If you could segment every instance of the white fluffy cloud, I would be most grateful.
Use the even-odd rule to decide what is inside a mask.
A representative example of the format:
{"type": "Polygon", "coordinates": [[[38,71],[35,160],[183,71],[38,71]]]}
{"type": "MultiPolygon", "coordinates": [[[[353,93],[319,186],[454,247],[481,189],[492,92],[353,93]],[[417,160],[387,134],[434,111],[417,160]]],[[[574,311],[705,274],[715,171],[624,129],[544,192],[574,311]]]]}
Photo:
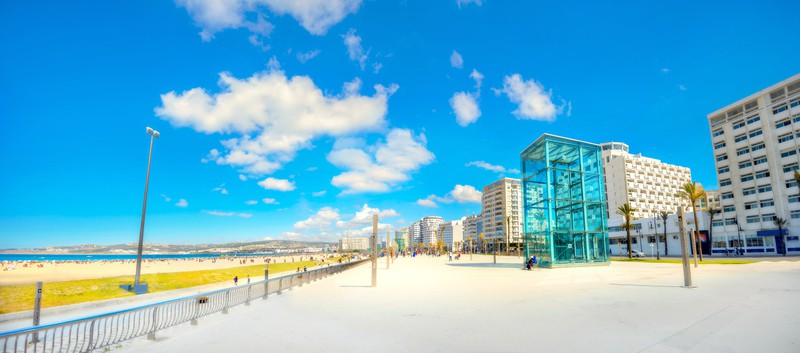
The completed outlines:
{"type": "Polygon", "coordinates": [[[228,190],[225,187],[225,183],[224,183],[220,185],[220,186],[213,189],[212,188],[212,192],[218,192],[221,194],[225,195],[229,194],[228,190]]]}
{"type": "Polygon", "coordinates": [[[342,35],[350,60],[359,62],[361,69],[364,70],[368,56],[368,52],[369,51],[365,52],[361,44],[362,38],[355,34],[356,30],[351,28],[346,34],[342,35]]]}
{"type": "Polygon", "coordinates": [[[477,101],[480,96],[480,88],[484,77],[481,73],[474,69],[469,76],[476,82],[476,91],[471,93],[465,92],[458,92],[453,95],[449,101],[450,104],[456,116],[456,121],[458,125],[465,127],[475,122],[482,115],[477,101]]]}
{"type": "Polygon", "coordinates": [[[456,92],[451,98],[449,102],[455,114],[458,125],[464,127],[478,120],[481,115],[480,109],[473,94],[464,92],[456,92]]]}
{"type": "Polygon", "coordinates": [[[458,183],[450,193],[450,196],[454,199],[459,203],[481,203],[482,192],[478,191],[475,187],[468,185],[458,185],[458,183]]]}
{"type": "Polygon", "coordinates": [[[270,177],[256,183],[265,189],[270,190],[285,191],[283,192],[295,190],[296,187],[294,182],[284,179],[278,179],[270,177]]]}
{"type": "Polygon", "coordinates": [[[374,146],[369,146],[366,151],[357,145],[358,141],[354,139],[339,139],[327,157],[329,162],[347,171],[336,176],[332,180],[332,185],[344,189],[343,194],[367,192],[387,192],[400,183],[410,179],[409,174],[432,162],[436,158],[426,147],[425,135],[415,136],[410,130],[402,129],[392,129],[386,137],[385,141],[380,141],[374,146]]]}
{"type": "Polygon", "coordinates": [[[297,54],[297,58],[301,63],[305,63],[311,59],[317,56],[321,51],[318,48],[317,50],[313,50],[308,52],[303,53],[299,53],[297,54]]]}
{"type": "Polygon", "coordinates": [[[264,19],[268,17],[266,9],[277,15],[287,14],[294,18],[310,33],[316,35],[324,35],[330,27],[340,22],[349,14],[357,12],[361,4],[362,0],[175,0],[177,5],[185,8],[193,19],[196,25],[202,28],[200,35],[203,40],[207,41],[213,38],[215,33],[228,29],[245,28],[255,34],[249,38],[251,42],[260,42],[259,36],[268,37],[274,26],[264,19]]]}
{"type": "Polygon", "coordinates": [[[275,200],[277,199],[271,198],[263,198],[262,201],[263,203],[268,204],[278,204],[280,203],[275,200]]]}
{"type": "Polygon", "coordinates": [[[460,69],[463,68],[463,58],[458,52],[454,50],[451,55],[450,58],[451,67],[460,69]]]}
{"type": "Polygon", "coordinates": [[[329,229],[335,222],[339,220],[339,215],[338,210],[330,207],[323,207],[315,214],[305,220],[296,222],[294,225],[294,230],[323,229],[329,229]]]}
{"type": "Polygon", "coordinates": [[[319,197],[323,196],[328,192],[325,190],[321,190],[323,191],[313,192],[312,195],[314,197],[319,197]]]}
{"type": "Polygon", "coordinates": [[[244,202],[246,203],[244,204],[250,205],[254,205],[258,204],[258,201],[254,200],[249,200],[244,202]]]}
{"type": "Polygon", "coordinates": [[[480,203],[481,201],[482,193],[474,188],[473,186],[456,184],[454,189],[447,193],[444,197],[440,197],[434,194],[428,195],[427,198],[417,200],[415,203],[421,206],[434,208],[438,207],[437,202],[448,203],[456,202],[461,203],[480,203]]]}
{"type": "Polygon", "coordinates": [[[190,127],[202,133],[238,134],[242,136],[221,141],[224,151],[212,149],[203,161],[232,166],[251,177],[272,173],[294,158],[298,150],[311,147],[311,140],[323,136],[337,137],[362,132],[379,130],[385,127],[388,97],[398,88],[394,85],[387,87],[376,84],[374,96],[364,96],[359,94],[354,87],[338,96],[325,95],[308,76],[286,77],[275,61],[269,70],[257,73],[247,79],[238,79],[227,73],[220,74],[221,93],[209,94],[204,88],[194,88],[181,93],[171,92],[161,95],[162,105],[156,109],[156,115],[179,127],[190,127]]]}
{"type": "Polygon", "coordinates": [[[465,166],[474,166],[483,169],[500,173],[509,173],[518,174],[521,172],[516,169],[506,169],[505,167],[498,165],[494,165],[484,161],[473,161],[466,164],[465,166]]]}
{"type": "Polygon", "coordinates": [[[381,210],[377,208],[372,208],[367,205],[369,204],[363,204],[362,208],[356,212],[353,218],[349,221],[337,221],[337,228],[354,228],[371,224],[373,215],[377,214],[380,220],[387,217],[396,217],[400,215],[395,210],[391,209],[381,210]]]}
{"type": "Polygon", "coordinates": [[[502,89],[493,89],[497,95],[504,94],[508,97],[511,102],[518,104],[518,108],[512,112],[518,119],[536,120],[552,122],[556,120],[556,116],[562,113],[568,102],[562,100],[562,105],[557,106],[551,101],[552,91],[545,90],[544,86],[534,80],[525,80],[518,74],[513,74],[504,78],[504,84],[502,89]]]}
{"type": "Polygon", "coordinates": [[[179,200],[175,205],[175,206],[183,208],[188,207],[188,201],[185,199],[179,199],[179,200]]]}
{"type": "Polygon", "coordinates": [[[164,194],[159,195],[164,198],[165,202],[170,202],[171,200],[171,198],[164,194]]]}

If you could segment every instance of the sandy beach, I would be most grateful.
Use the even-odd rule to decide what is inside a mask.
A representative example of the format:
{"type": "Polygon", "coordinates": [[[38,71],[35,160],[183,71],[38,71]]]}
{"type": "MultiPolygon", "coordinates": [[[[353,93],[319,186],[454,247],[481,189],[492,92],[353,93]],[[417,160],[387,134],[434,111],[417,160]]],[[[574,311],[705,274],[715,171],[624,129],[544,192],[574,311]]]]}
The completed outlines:
{"type": "MultiPolygon", "coordinates": [[[[70,262],[52,263],[48,262],[36,263],[5,263],[0,266],[0,285],[27,284],[39,281],[52,282],[133,275],[135,271],[135,261],[72,261],[70,262]]],[[[215,259],[180,259],[158,260],[143,260],[142,265],[142,274],[178,272],[218,269],[257,265],[265,265],[268,258],[277,263],[309,260],[311,256],[317,259],[323,256],[328,257],[332,254],[305,254],[292,256],[248,257],[225,258],[215,259]]]]}

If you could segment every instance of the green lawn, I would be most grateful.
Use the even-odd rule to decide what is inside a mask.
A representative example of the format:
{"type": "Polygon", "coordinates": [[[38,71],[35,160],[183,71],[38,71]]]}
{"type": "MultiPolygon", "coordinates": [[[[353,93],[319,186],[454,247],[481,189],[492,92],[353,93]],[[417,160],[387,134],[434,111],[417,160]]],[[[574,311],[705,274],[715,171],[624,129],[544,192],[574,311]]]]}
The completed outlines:
{"type": "MultiPolygon", "coordinates": [[[[611,260],[621,262],[633,262],[656,263],[670,263],[681,264],[683,260],[679,259],[675,259],[671,258],[667,259],[656,260],[648,258],[635,258],[629,259],[625,257],[612,257],[611,260]]],[[[706,259],[703,261],[698,261],[698,264],[702,265],[705,264],[723,264],[727,265],[746,264],[756,263],[758,261],[748,260],[726,259],[706,259]]],[[[693,263],[692,258],[689,262],[693,263]]]]}
{"type": "MultiPolygon", "coordinates": [[[[121,284],[132,284],[135,276],[121,276],[104,278],[43,283],[42,308],[131,296],[135,295],[118,287],[121,284]]],[[[228,281],[233,284],[233,276],[239,276],[239,283],[247,283],[247,274],[254,281],[263,279],[265,266],[262,264],[224,269],[169,273],[147,274],[141,276],[141,282],[148,284],[150,293],[191,287],[228,281]]],[[[35,284],[0,286],[0,314],[33,309],[35,284]]],[[[312,268],[320,263],[316,261],[301,261],[303,262],[275,263],[269,265],[270,275],[289,271],[294,272],[299,267],[305,266],[312,268]]],[[[329,259],[328,263],[334,264],[338,262],[338,258],[329,259]]]]}

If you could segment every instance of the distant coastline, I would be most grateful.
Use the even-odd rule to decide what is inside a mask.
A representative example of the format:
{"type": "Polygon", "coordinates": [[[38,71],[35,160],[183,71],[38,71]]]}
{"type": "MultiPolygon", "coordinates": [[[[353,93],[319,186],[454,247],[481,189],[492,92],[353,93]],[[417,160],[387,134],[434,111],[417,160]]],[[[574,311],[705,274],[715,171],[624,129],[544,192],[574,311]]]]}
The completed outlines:
{"type": "MultiPolygon", "coordinates": [[[[0,262],[5,261],[15,262],[24,261],[38,261],[42,262],[61,261],[127,261],[136,259],[136,254],[130,254],[108,253],[104,254],[98,253],[0,253],[0,262]]],[[[212,259],[216,259],[232,257],[265,257],[278,256],[280,254],[273,252],[267,253],[151,253],[143,254],[143,259],[151,260],[212,259]]]]}

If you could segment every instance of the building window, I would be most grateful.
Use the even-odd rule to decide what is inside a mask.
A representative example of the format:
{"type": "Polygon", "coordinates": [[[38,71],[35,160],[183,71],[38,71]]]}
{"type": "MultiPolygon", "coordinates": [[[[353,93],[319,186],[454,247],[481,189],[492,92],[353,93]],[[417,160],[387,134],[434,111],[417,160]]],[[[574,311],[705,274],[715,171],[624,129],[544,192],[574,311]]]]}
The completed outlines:
{"type": "Polygon", "coordinates": [[[723,212],[735,212],[735,206],[731,205],[727,206],[724,206],[723,208],[723,212]]]}
{"type": "Polygon", "coordinates": [[[725,186],[731,185],[731,183],[730,179],[725,179],[721,181],[720,182],[720,187],[725,186]]]}
{"type": "Polygon", "coordinates": [[[760,116],[753,116],[747,120],[747,124],[749,124],[760,121],[760,116]]]}
{"type": "Polygon", "coordinates": [[[745,141],[747,139],[747,135],[745,134],[740,134],[742,135],[735,136],[735,142],[737,143],[743,141],[745,141]]]}
{"type": "Polygon", "coordinates": [[[722,167],[718,169],[718,173],[721,174],[729,172],[729,167],[725,166],[727,167],[722,167]]]}
{"type": "Polygon", "coordinates": [[[757,136],[762,135],[762,131],[763,130],[759,129],[754,131],[750,133],[749,132],[749,137],[752,138],[756,137],[757,136]]]}
{"type": "Polygon", "coordinates": [[[767,200],[765,200],[760,202],[760,207],[767,207],[774,206],[774,201],[771,199],[767,200]]]}
{"type": "Polygon", "coordinates": [[[756,165],[762,164],[767,162],[767,157],[761,157],[754,160],[753,159],[753,164],[756,165]]]}
{"type": "Polygon", "coordinates": [[[754,152],[758,150],[766,148],[764,147],[766,146],[762,143],[754,145],[751,148],[752,151],[754,152]]]}
{"type": "Polygon", "coordinates": [[[752,166],[752,162],[748,161],[743,162],[739,163],[739,168],[741,169],[752,166]]]}
{"type": "Polygon", "coordinates": [[[712,224],[713,227],[720,227],[724,225],[724,221],[720,220],[721,221],[714,221],[712,224]]]}
{"type": "Polygon", "coordinates": [[[728,158],[727,154],[723,154],[723,155],[716,156],[716,161],[723,161],[728,159],[728,158]]]}
{"type": "Polygon", "coordinates": [[[791,125],[791,120],[789,119],[785,119],[780,121],[778,121],[775,125],[777,130],[778,129],[787,126],[791,125]]]}
{"type": "Polygon", "coordinates": [[[758,193],[764,193],[772,191],[772,187],[773,186],[769,185],[758,186],[758,193]]]}
{"type": "Polygon", "coordinates": [[[782,151],[781,156],[782,158],[794,155],[796,155],[797,151],[795,150],[791,150],[783,152],[782,151]]]}
{"type": "Polygon", "coordinates": [[[790,211],[790,217],[793,219],[800,219],[800,210],[794,210],[790,211]]]}
{"type": "Polygon", "coordinates": [[[747,237],[746,239],[747,247],[763,247],[764,245],[764,241],[762,237],[754,236],[756,237],[747,237]]]}
{"type": "Polygon", "coordinates": [[[721,196],[722,200],[729,199],[733,198],[733,194],[731,193],[723,193],[721,196]]]}
{"type": "Polygon", "coordinates": [[[788,108],[788,107],[785,103],[780,105],[779,106],[774,108],[772,112],[775,115],[787,110],[788,108]]]}
{"type": "Polygon", "coordinates": [[[798,185],[796,180],[792,180],[787,182],[786,183],[786,188],[790,188],[798,185]]]}
{"type": "Polygon", "coordinates": [[[783,170],[784,173],[791,172],[799,169],[800,168],[797,163],[791,163],[793,164],[784,165],[783,170]]]}
{"type": "Polygon", "coordinates": [[[788,202],[791,203],[795,203],[800,202],[800,196],[792,196],[788,198],[788,202]]]}
{"type": "Polygon", "coordinates": [[[743,195],[746,196],[750,195],[754,195],[756,192],[755,188],[748,188],[743,190],[743,195]]]}
{"type": "Polygon", "coordinates": [[[736,151],[738,157],[739,156],[749,153],[750,150],[748,148],[744,148],[736,151]]]}
{"type": "Polygon", "coordinates": [[[748,224],[753,223],[759,223],[760,221],[760,217],[758,216],[748,216],[746,219],[746,221],[748,224]]]}
{"type": "Polygon", "coordinates": [[[733,218],[727,218],[729,219],[725,219],[725,225],[734,225],[736,224],[736,220],[733,218]]]}
{"type": "Polygon", "coordinates": [[[775,216],[775,214],[774,213],[770,213],[762,216],[762,221],[765,222],[770,222],[774,220],[775,216]]]}
{"type": "Polygon", "coordinates": [[[792,140],[794,138],[792,133],[788,133],[790,134],[785,134],[781,136],[778,137],[778,142],[780,143],[792,140]]]}
{"type": "Polygon", "coordinates": [[[756,172],[756,178],[759,179],[766,178],[770,177],[770,172],[768,171],[759,171],[761,172],[756,172]]]}
{"type": "Polygon", "coordinates": [[[744,204],[745,210],[756,209],[758,208],[758,204],[755,202],[748,202],[744,204]]]}
{"type": "Polygon", "coordinates": [[[714,130],[713,135],[714,137],[719,136],[724,134],[724,130],[720,129],[715,131],[714,130]]]}
{"type": "Polygon", "coordinates": [[[741,128],[745,126],[745,122],[744,121],[740,121],[733,124],[733,129],[735,130],[741,128]]]}
{"type": "Polygon", "coordinates": [[[752,174],[746,174],[741,176],[741,182],[744,182],[754,180],[754,178],[752,174]]]}
{"type": "Polygon", "coordinates": [[[725,142],[721,142],[716,144],[715,144],[714,148],[717,149],[724,148],[726,146],[725,142]]]}

